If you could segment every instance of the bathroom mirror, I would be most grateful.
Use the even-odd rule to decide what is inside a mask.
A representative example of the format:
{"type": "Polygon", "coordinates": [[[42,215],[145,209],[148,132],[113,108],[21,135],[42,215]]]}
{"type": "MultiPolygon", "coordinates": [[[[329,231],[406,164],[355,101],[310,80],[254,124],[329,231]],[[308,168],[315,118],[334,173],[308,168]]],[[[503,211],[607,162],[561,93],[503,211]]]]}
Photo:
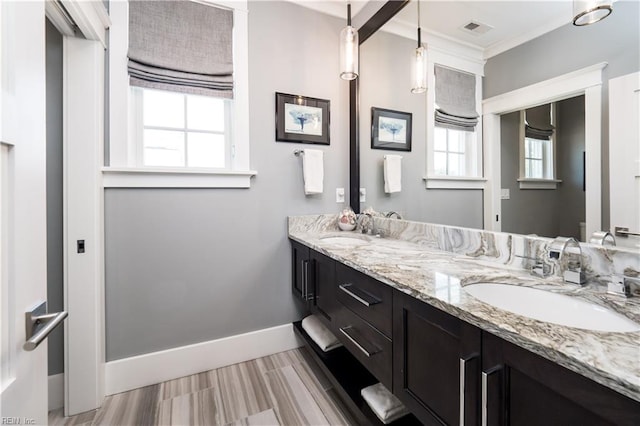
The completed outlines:
{"type": "MultiPolygon", "coordinates": [[[[425,180],[427,155],[426,148],[427,133],[426,116],[434,113],[425,94],[411,94],[411,56],[416,47],[417,9],[413,0],[366,38],[360,45],[360,74],[357,83],[351,83],[351,204],[356,212],[369,206],[380,211],[398,211],[405,219],[552,237],[563,235],[580,237],[580,223],[596,210],[591,230],[607,229],[609,225],[608,104],[608,79],[640,70],[638,51],[640,35],[636,20],[629,18],[638,14],[638,2],[616,1],[612,15],[602,22],[581,29],[570,25],[570,2],[550,12],[563,11],[567,16],[546,16],[558,28],[546,34],[539,28],[539,36],[519,46],[514,42],[512,51],[498,52],[496,45],[485,49],[482,55],[488,55],[483,80],[484,99],[519,89],[518,81],[527,86],[599,63],[609,63],[602,69],[601,116],[601,152],[597,152],[602,170],[597,205],[583,198],[587,191],[597,189],[585,182],[585,158],[595,158],[589,151],[589,145],[579,151],[579,124],[572,123],[572,150],[568,153],[558,153],[571,165],[571,172],[565,176],[558,164],[558,189],[521,189],[513,170],[507,170],[506,151],[497,163],[484,158],[484,175],[489,177],[496,168],[503,174],[497,185],[487,183],[483,189],[426,189],[425,180]],[[371,149],[371,106],[413,113],[413,142],[411,152],[402,152],[402,192],[390,194],[384,192],[383,155],[399,153],[371,149]],[[534,193],[554,196],[550,201],[532,198],[534,193]],[[548,64],[541,63],[539,59],[543,51],[549,52],[548,64]],[[365,201],[360,202],[360,187],[366,190],[365,201]],[[564,214],[568,203],[576,213],[564,214]],[[520,221],[521,212],[526,212],[527,221],[520,221]],[[487,201],[487,192],[493,192],[491,202],[487,201]],[[535,207],[546,207],[547,211],[535,211],[535,207]],[[569,194],[565,191],[570,185],[575,192],[569,194]],[[559,36],[563,42],[550,45],[559,36]],[[486,208],[492,202],[494,209],[486,208]],[[514,63],[517,54],[520,60],[514,63]]],[[[483,7],[491,8],[500,3],[504,14],[515,13],[520,2],[429,2],[422,3],[423,39],[432,50],[446,50],[447,37],[442,36],[442,23],[435,24],[436,32],[430,26],[436,20],[455,23],[451,18],[452,9],[469,7],[476,16],[484,16],[483,7]]],[[[563,102],[559,107],[565,116],[578,116],[586,108],[583,93],[577,92],[562,99],[548,99],[563,102]]],[[[512,121],[517,114],[517,109],[500,115],[504,125],[513,129],[512,121]]],[[[463,54],[470,47],[465,41],[484,36],[460,36],[463,54]]],[[[490,153],[485,145],[483,154],[488,157],[490,153]]],[[[539,8],[541,3],[525,2],[539,8]]],[[[508,162],[509,167],[516,168],[520,165],[508,162]]],[[[431,80],[428,91],[433,89],[431,80]]],[[[587,240],[590,232],[585,230],[587,240]]]]}

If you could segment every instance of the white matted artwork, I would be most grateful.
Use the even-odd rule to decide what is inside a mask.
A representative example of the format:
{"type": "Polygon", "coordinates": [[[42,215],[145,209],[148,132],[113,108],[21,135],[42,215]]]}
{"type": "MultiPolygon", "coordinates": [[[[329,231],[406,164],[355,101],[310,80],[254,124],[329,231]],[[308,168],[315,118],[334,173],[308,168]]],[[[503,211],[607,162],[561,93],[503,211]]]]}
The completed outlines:
{"type": "Polygon", "coordinates": [[[379,118],[378,129],[379,130],[378,137],[380,142],[406,143],[406,125],[407,123],[405,119],[400,119],[388,117],[381,117],[379,118]]]}
{"type": "Polygon", "coordinates": [[[285,132],[309,135],[322,136],[322,108],[285,103],[285,132]]]}

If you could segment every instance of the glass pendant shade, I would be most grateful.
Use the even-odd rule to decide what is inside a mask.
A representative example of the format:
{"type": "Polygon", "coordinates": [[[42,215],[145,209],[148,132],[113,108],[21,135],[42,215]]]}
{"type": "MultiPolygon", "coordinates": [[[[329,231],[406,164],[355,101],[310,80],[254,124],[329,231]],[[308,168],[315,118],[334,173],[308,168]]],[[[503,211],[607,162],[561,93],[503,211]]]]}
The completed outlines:
{"type": "Polygon", "coordinates": [[[573,24],[576,26],[583,26],[592,24],[601,20],[608,16],[612,11],[612,0],[573,0],[573,24]]]}
{"type": "Polygon", "coordinates": [[[415,49],[415,56],[414,60],[412,86],[411,92],[415,94],[424,93],[427,89],[427,77],[426,73],[427,67],[427,58],[426,49],[422,46],[415,49]]]}
{"type": "Polygon", "coordinates": [[[357,30],[351,26],[351,7],[349,3],[347,6],[347,26],[340,32],[340,77],[345,80],[352,80],[358,77],[359,56],[358,51],[359,43],[357,30]]]}

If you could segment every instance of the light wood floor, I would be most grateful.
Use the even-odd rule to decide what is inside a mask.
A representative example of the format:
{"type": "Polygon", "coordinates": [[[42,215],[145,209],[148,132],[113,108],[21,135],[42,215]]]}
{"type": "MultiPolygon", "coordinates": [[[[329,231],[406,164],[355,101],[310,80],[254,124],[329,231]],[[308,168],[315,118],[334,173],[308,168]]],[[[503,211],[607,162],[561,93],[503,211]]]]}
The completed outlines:
{"type": "Polygon", "coordinates": [[[158,384],[107,397],[101,409],[67,418],[63,417],[62,409],[49,412],[49,425],[99,425],[121,426],[164,425],[235,425],[242,426],[265,425],[342,425],[355,423],[337,397],[329,382],[303,348],[301,348],[158,384]]]}

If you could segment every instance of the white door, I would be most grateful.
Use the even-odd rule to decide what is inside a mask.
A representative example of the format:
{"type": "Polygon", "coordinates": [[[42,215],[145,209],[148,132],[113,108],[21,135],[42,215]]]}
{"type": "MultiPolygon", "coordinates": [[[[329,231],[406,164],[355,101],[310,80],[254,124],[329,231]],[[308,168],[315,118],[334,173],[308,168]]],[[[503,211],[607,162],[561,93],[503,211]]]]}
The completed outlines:
{"type": "Polygon", "coordinates": [[[44,2],[12,2],[0,1],[0,84],[1,88],[0,117],[1,164],[0,169],[0,282],[1,365],[0,374],[0,417],[3,424],[47,424],[47,340],[32,351],[25,351],[25,313],[46,299],[46,241],[45,132],[45,17],[44,2]]]}
{"type": "MultiPolygon", "coordinates": [[[[611,231],[615,232],[616,227],[627,228],[630,233],[640,234],[640,146],[638,142],[640,138],[640,73],[637,72],[609,80],[609,97],[610,131],[609,135],[610,179],[610,217],[611,231]]],[[[617,246],[640,248],[640,236],[619,234],[616,238],[617,246]]]]}

